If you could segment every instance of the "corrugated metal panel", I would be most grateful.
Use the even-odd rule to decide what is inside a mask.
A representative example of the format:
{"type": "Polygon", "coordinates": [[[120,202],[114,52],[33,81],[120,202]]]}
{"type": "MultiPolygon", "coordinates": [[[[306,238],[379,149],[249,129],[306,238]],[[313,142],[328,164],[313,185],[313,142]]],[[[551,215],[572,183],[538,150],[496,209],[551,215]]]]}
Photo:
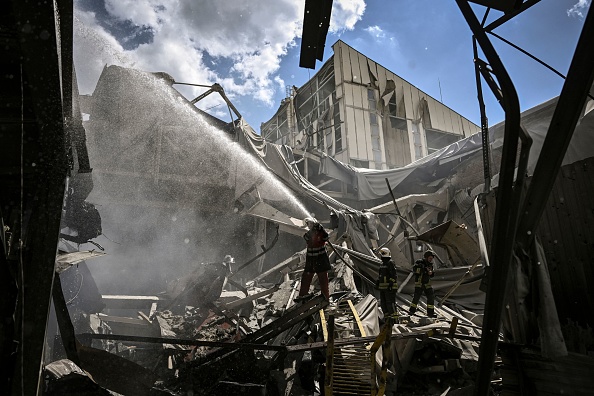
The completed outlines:
{"type": "Polygon", "coordinates": [[[348,83],[344,83],[346,84],[343,84],[344,94],[344,100],[345,106],[353,106],[355,105],[353,93],[353,85],[348,83]]]}
{"type": "Polygon", "coordinates": [[[386,88],[387,81],[388,77],[387,75],[387,71],[385,68],[378,64],[377,66],[378,76],[378,82],[380,93],[382,93],[383,94],[386,88]]]}
{"type": "MultiPolygon", "coordinates": [[[[409,156],[408,158],[405,157],[407,162],[405,163],[407,164],[415,160],[414,135],[413,137],[413,125],[411,120],[407,120],[407,133],[408,131],[407,147],[402,148],[405,150],[408,148],[409,156]]],[[[421,137],[423,135],[422,130],[422,125],[418,123],[417,127],[419,128],[419,133],[421,133],[421,137]]]]}
{"type": "Polygon", "coordinates": [[[439,129],[440,127],[439,120],[437,116],[437,112],[435,106],[433,98],[429,97],[426,98],[427,101],[427,105],[429,112],[431,123],[431,127],[434,129],[439,129]]]}
{"type": "Polygon", "coordinates": [[[446,131],[455,132],[452,121],[453,111],[448,108],[444,106],[443,105],[444,116],[446,131]]]}
{"type": "Polygon", "coordinates": [[[432,127],[439,130],[445,130],[444,120],[443,115],[443,110],[441,104],[431,97],[427,97],[428,101],[430,112],[432,127]]]}
{"type": "Polygon", "coordinates": [[[357,83],[361,83],[361,71],[359,63],[359,56],[358,52],[351,48],[349,48],[349,53],[352,75],[352,82],[357,83]]]}
{"type": "MultiPolygon", "coordinates": [[[[402,103],[404,103],[404,95],[403,80],[400,78],[396,77],[394,79],[395,87],[396,103],[398,107],[402,103]]],[[[399,117],[400,115],[401,114],[406,114],[406,104],[404,104],[405,109],[405,113],[399,113],[399,117]]],[[[401,110],[397,108],[397,113],[401,110]]]]}
{"type": "Polygon", "coordinates": [[[420,93],[418,89],[413,87],[411,90],[411,97],[413,108],[413,113],[414,117],[413,120],[418,120],[420,116],[419,106],[420,98],[420,93]]]}
{"type": "Polygon", "coordinates": [[[359,53],[358,54],[358,61],[360,68],[361,74],[361,78],[360,82],[366,85],[370,85],[371,81],[369,74],[368,64],[367,59],[363,54],[359,53]]]}
{"type": "Polygon", "coordinates": [[[560,357],[553,360],[543,358],[538,350],[525,348],[514,345],[499,344],[503,365],[500,369],[504,387],[500,395],[504,396],[515,395],[533,395],[537,396],[544,395],[593,395],[592,379],[594,375],[594,358],[578,354],[570,354],[565,357],[560,357]]]}
{"type": "MultiPolygon", "coordinates": [[[[370,126],[370,113],[366,111],[361,111],[362,117],[357,119],[362,121],[356,125],[357,126],[359,133],[364,138],[359,141],[364,141],[365,156],[360,158],[366,158],[370,161],[374,160],[372,148],[370,126]]],[[[373,167],[370,163],[370,167],[374,168],[373,167]]]]}
{"type": "Polygon", "coordinates": [[[353,105],[357,108],[363,108],[368,109],[367,90],[367,88],[365,87],[360,86],[356,85],[351,85],[352,91],[353,105]]]}
{"type": "MultiPolygon", "coordinates": [[[[343,80],[343,69],[342,65],[343,63],[342,48],[339,44],[339,41],[334,47],[334,66],[335,82],[335,86],[338,88],[342,84],[343,80]]],[[[338,98],[338,91],[337,96],[338,98]]]]}
{"type": "Polygon", "coordinates": [[[452,121],[454,132],[457,134],[463,135],[463,131],[461,121],[461,117],[457,114],[452,114],[452,121]]]}
{"type": "Polygon", "coordinates": [[[347,131],[348,139],[348,144],[349,156],[355,158],[359,157],[358,150],[357,134],[356,130],[355,117],[355,110],[351,107],[346,106],[345,110],[346,116],[346,122],[344,126],[347,131]]]}
{"type": "Polygon", "coordinates": [[[411,85],[405,81],[403,81],[402,84],[403,88],[403,92],[406,110],[406,118],[413,120],[414,120],[414,111],[412,102],[411,85]]]}
{"type": "Polygon", "coordinates": [[[341,44],[340,47],[341,57],[342,63],[343,77],[344,81],[348,82],[352,82],[352,74],[350,58],[349,53],[350,52],[349,47],[346,46],[341,44]]]}
{"type": "MultiPolygon", "coordinates": [[[[377,65],[375,62],[370,59],[367,59],[367,64],[371,74],[372,74],[376,81],[378,80],[378,76],[377,65]]],[[[380,93],[382,92],[381,90],[380,93]]]]}
{"type": "Polygon", "coordinates": [[[559,317],[564,324],[567,318],[594,326],[592,311],[594,307],[594,299],[591,291],[591,283],[594,279],[592,260],[594,256],[594,171],[594,157],[561,168],[550,196],[538,230],[548,261],[551,280],[559,317]]]}

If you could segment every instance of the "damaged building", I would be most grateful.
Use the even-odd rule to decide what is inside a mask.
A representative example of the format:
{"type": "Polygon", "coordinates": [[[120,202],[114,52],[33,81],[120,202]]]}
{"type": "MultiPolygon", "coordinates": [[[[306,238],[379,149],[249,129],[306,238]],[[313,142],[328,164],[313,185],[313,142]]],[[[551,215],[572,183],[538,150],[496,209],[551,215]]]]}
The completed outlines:
{"type": "Polygon", "coordinates": [[[405,166],[454,142],[478,132],[481,128],[376,62],[339,40],[332,46],[334,54],[307,83],[300,87],[291,87],[276,113],[270,120],[261,125],[261,134],[267,141],[292,147],[301,174],[329,195],[348,201],[353,207],[358,207],[357,186],[343,180],[319,176],[325,171],[319,159],[328,156],[352,167],[374,169],[391,169],[405,166]]]}
{"type": "MultiPolygon", "coordinates": [[[[590,395],[594,370],[593,299],[587,283],[593,278],[590,259],[594,253],[592,185],[594,122],[592,87],[594,76],[594,12],[590,9],[561,95],[521,114],[513,85],[486,34],[493,26],[481,26],[467,1],[457,2],[486,60],[476,56],[477,71],[501,101],[507,119],[496,125],[475,125],[339,40],[334,46],[334,55],[304,87],[292,90],[273,119],[263,125],[261,136],[248,125],[217,83],[206,94],[220,95],[230,110],[230,123],[209,115],[194,106],[204,95],[188,100],[175,89],[184,77],[106,65],[92,95],[79,96],[72,56],[72,3],[35,4],[12,1],[0,20],[3,34],[1,144],[2,294],[2,394],[184,395],[188,394],[299,395],[419,395],[590,395]],[[319,279],[313,279],[310,299],[297,301],[307,256],[304,217],[315,217],[330,235],[324,249],[332,265],[329,275],[330,301],[320,294],[319,279]],[[389,317],[382,311],[377,283],[381,248],[388,248],[397,269],[396,315],[389,317]],[[416,286],[413,264],[430,250],[434,258],[435,318],[423,296],[414,315],[409,312],[416,286]],[[27,21],[32,29],[18,28],[27,21]]],[[[328,23],[330,9],[307,1],[303,41],[320,43],[319,29],[328,23]]],[[[493,23],[503,24],[530,6],[509,0],[472,2],[493,7],[504,15],[493,23]]]]}

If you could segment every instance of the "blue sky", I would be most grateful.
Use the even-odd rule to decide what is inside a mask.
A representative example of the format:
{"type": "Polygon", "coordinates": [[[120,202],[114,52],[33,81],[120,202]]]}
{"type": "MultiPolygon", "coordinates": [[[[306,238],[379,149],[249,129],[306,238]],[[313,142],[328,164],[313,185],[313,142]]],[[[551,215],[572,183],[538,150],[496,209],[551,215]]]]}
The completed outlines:
{"type": "MultiPolygon", "coordinates": [[[[176,81],[200,84],[220,83],[243,116],[256,130],[274,114],[285,94],[285,85],[302,86],[324,62],[318,62],[316,70],[298,68],[304,0],[229,0],[225,1],[155,0],[75,0],[75,62],[81,93],[91,93],[105,64],[116,64],[151,71],[164,71],[172,75],[176,81]]],[[[454,0],[392,0],[386,1],[334,0],[331,28],[326,41],[325,62],[332,54],[331,44],[340,39],[474,122],[479,124],[470,30],[454,0]]],[[[566,75],[591,0],[543,0],[519,16],[496,29],[496,33],[536,56],[566,75]]],[[[523,111],[558,95],[564,82],[560,77],[496,38],[490,36],[517,89],[523,111]]],[[[487,113],[491,126],[504,118],[500,106],[485,86],[487,113]]],[[[221,101],[212,95],[198,105],[224,120],[229,114],[221,101]]],[[[204,90],[177,86],[190,100],[204,90]]],[[[480,20],[485,10],[484,6],[473,6],[480,20]]],[[[489,21],[499,17],[500,13],[491,10],[489,21]]]]}

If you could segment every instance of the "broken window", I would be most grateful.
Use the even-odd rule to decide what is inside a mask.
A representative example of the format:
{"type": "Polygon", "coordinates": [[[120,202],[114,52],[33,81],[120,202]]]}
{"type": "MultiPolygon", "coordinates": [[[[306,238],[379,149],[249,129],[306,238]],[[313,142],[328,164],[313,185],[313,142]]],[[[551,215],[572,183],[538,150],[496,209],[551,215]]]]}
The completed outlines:
{"type": "Polygon", "coordinates": [[[359,168],[369,168],[369,161],[365,160],[363,160],[351,159],[350,161],[352,166],[359,168]]]}
{"type": "Polygon", "coordinates": [[[460,139],[460,135],[442,132],[434,130],[426,130],[427,148],[428,154],[430,154],[459,140],[460,139]]]}
{"type": "Polygon", "coordinates": [[[370,88],[366,91],[368,92],[368,96],[369,108],[371,110],[376,110],[377,106],[375,95],[375,90],[370,88]]]}
{"type": "Polygon", "coordinates": [[[390,98],[388,105],[388,111],[390,116],[393,117],[397,117],[397,108],[396,99],[395,95],[392,95],[390,98]]]}

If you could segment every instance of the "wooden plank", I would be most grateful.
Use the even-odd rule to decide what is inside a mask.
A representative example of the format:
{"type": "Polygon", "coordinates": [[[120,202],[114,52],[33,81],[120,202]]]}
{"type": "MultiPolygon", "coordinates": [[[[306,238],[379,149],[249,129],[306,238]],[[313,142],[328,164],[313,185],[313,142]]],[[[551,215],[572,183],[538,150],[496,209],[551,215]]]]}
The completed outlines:
{"type": "Polygon", "coordinates": [[[257,299],[271,294],[278,290],[281,284],[278,284],[273,287],[268,289],[248,296],[225,304],[222,308],[225,309],[233,309],[248,302],[253,301],[257,299]]]}
{"type": "Polygon", "coordinates": [[[323,333],[323,338],[326,343],[328,341],[328,337],[327,322],[325,316],[324,310],[322,309],[320,310],[319,311],[320,317],[320,321],[323,333]]]}
{"type": "Polygon", "coordinates": [[[347,300],[350,308],[353,314],[355,320],[360,332],[361,336],[364,337],[366,336],[366,333],[359,316],[358,313],[351,300],[347,300]]]}

